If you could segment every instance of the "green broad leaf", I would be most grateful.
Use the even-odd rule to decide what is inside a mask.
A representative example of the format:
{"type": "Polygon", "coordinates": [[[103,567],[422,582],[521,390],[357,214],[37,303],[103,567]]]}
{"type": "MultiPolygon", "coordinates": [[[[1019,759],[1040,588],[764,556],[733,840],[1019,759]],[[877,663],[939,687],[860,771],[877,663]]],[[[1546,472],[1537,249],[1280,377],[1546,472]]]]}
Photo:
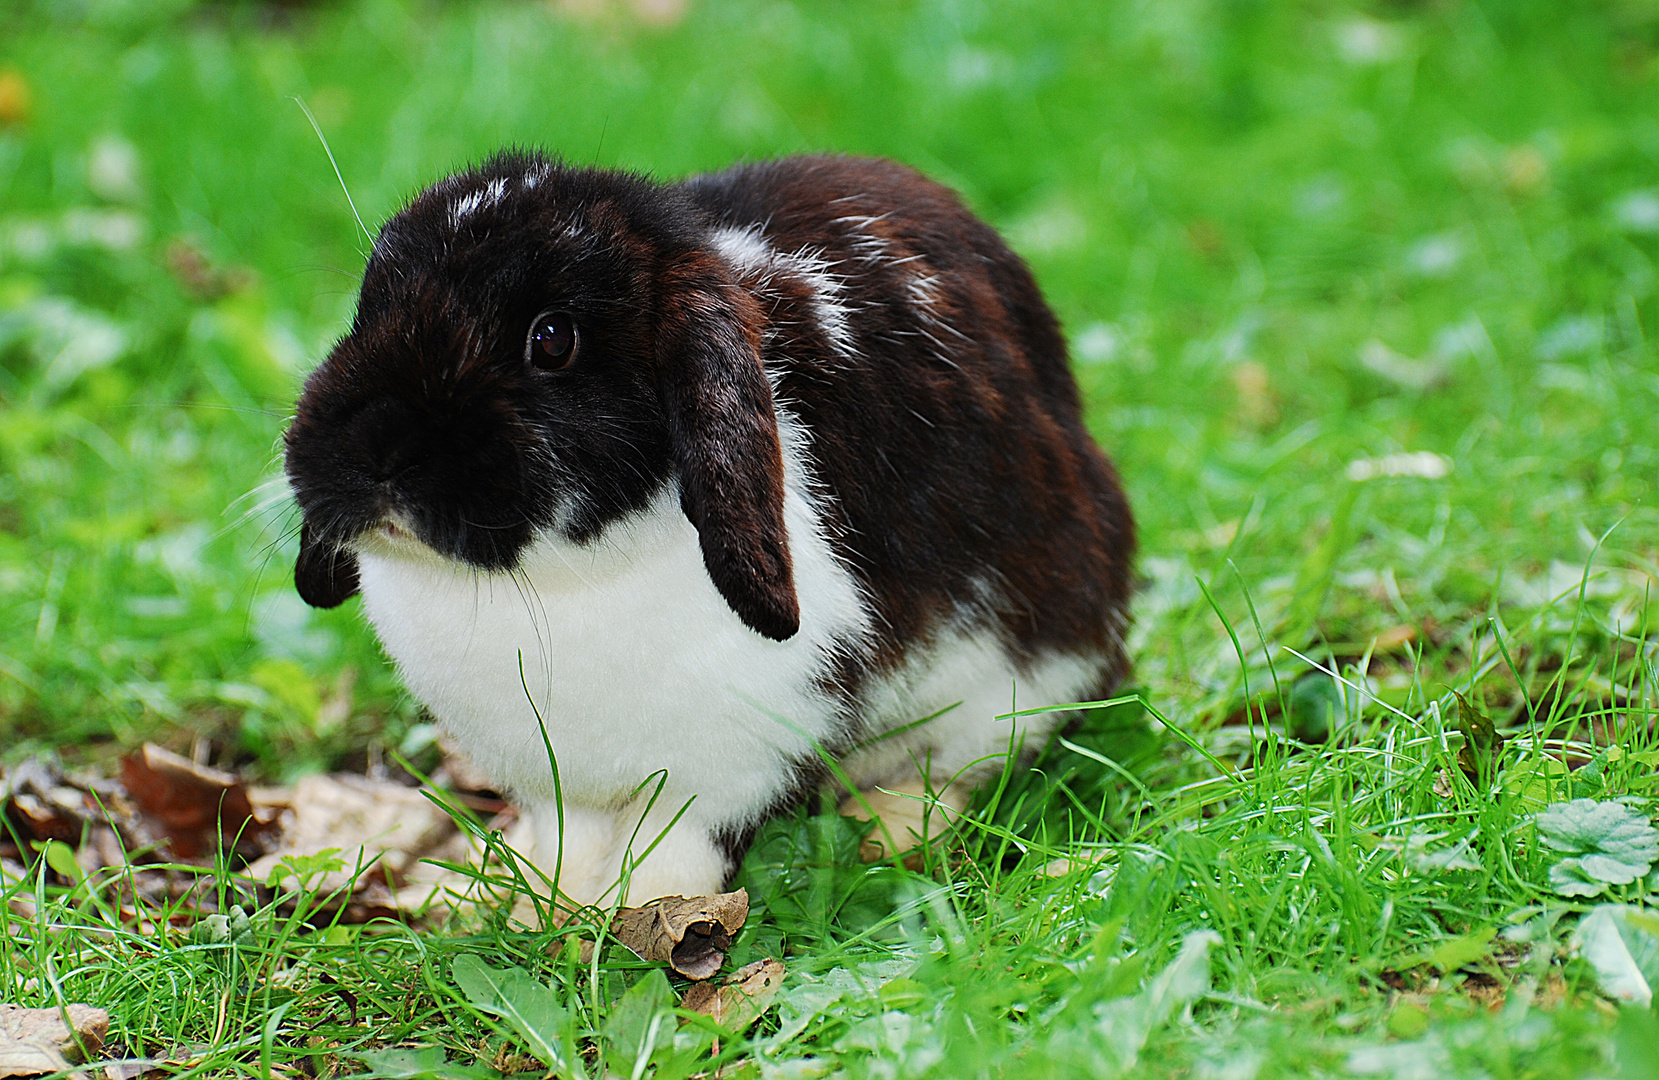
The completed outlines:
{"type": "Polygon", "coordinates": [[[884,1007],[891,1010],[904,1010],[913,1008],[928,999],[929,993],[927,987],[914,979],[902,977],[887,983],[880,988],[879,997],[884,1007]]]}
{"type": "Polygon", "coordinates": [[[671,1049],[677,1024],[670,1011],[678,1002],[662,968],[654,968],[627,990],[612,1009],[604,1024],[602,1035],[606,1062],[618,1077],[642,1076],[644,1068],[662,1050],[671,1049]]]}
{"type": "Polygon", "coordinates": [[[1577,857],[1566,857],[1549,869],[1549,881],[1552,888],[1560,895],[1576,897],[1593,897],[1604,891],[1610,883],[1591,876],[1583,867],[1582,860],[1577,857]]]}
{"type": "Polygon", "coordinates": [[[580,1057],[571,1051],[570,1015],[553,991],[521,968],[496,969],[468,953],[452,962],[453,976],[469,1003],[481,1011],[502,1019],[535,1055],[562,1075],[586,1080],[580,1057]]]}
{"type": "Polygon", "coordinates": [[[241,905],[233,905],[228,913],[212,913],[198,920],[191,929],[190,938],[194,943],[213,945],[252,945],[256,929],[251,918],[241,905]]]}
{"type": "Polygon", "coordinates": [[[294,854],[283,856],[272,869],[267,878],[267,886],[274,889],[293,878],[297,883],[297,888],[302,891],[314,887],[316,879],[330,873],[337,873],[345,869],[344,860],[340,858],[341,848],[329,847],[310,854],[294,854]]]}
{"type": "Polygon", "coordinates": [[[1571,896],[1593,896],[1609,885],[1629,885],[1647,874],[1659,856],[1659,833],[1643,814],[1619,802],[1579,799],[1551,805],[1535,818],[1540,841],[1549,848],[1566,854],[1550,871],[1550,884],[1558,893],[1571,896]]]}
{"type": "Polygon", "coordinates": [[[35,846],[41,853],[47,864],[53,871],[77,884],[83,879],[85,873],[77,861],[74,849],[64,842],[57,840],[48,840],[43,842],[35,842],[35,846]]]}
{"type": "Polygon", "coordinates": [[[1594,970],[1600,990],[1609,997],[1645,1008],[1653,1003],[1655,986],[1659,986],[1659,922],[1659,916],[1628,905],[1605,904],[1597,907],[1583,919],[1574,933],[1573,942],[1582,957],[1594,970]]]}
{"type": "Polygon", "coordinates": [[[1330,732],[1344,714],[1345,708],[1342,695],[1335,680],[1322,672],[1312,671],[1305,673],[1294,682],[1289,693],[1289,718],[1291,735],[1303,743],[1321,743],[1329,738],[1330,732]]]}
{"type": "Polygon", "coordinates": [[[1502,784],[1505,792],[1517,797],[1526,809],[1543,809],[1560,793],[1565,792],[1570,781],[1570,772],[1562,761],[1546,756],[1540,755],[1522,761],[1504,772],[1502,784]]]}
{"type": "Polygon", "coordinates": [[[437,1046],[416,1047],[397,1047],[371,1051],[350,1052],[346,1055],[361,1062],[367,1071],[356,1075],[381,1080],[494,1080],[503,1074],[482,1066],[451,1063],[446,1060],[444,1048],[437,1046]]]}

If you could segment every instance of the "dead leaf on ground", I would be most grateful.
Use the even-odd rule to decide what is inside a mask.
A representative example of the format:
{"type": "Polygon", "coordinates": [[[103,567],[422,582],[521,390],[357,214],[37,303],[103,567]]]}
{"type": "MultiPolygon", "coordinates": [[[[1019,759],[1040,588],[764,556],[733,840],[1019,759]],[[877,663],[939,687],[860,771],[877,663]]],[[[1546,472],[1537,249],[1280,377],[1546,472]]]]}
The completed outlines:
{"type": "Polygon", "coordinates": [[[94,1056],[101,1050],[111,1019],[105,1010],[81,1004],[71,1004],[63,1009],[31,1009],[11,1004],[0,1004],[0,1077],[26,1077],[64,1071],[94,1056]]]}
{"type": "Polygon", "coordinates": [[[1417,638],[1419,631],[1415,625],[1405,624],[1400,624],[1385,630],[1376,636],[1374,644],[1376,652],[1386,652],[1401,648],[1407,645],[1417,638]]]}
{"type": "Polygon", "coordinates": [[[134,1058],[100,1061],[93,1064],[90,1069],[79,1069],[76,1074],[81,1077],[101,1077],[105,1080],[159,1080],[200,1064],[216,1048],[209,1044],[193,1044],[175,1050],[163,1058],[134,1058]]]}
{"type": "Polygon", "coordinates": [[[5,779],[5,808],[7,817],[32,840],[56,840],[72,844],[79,842],[84,825],[96,817],[86,792],[64,779],[55,762],[35,756],[19,763],[5,779]]]}
{"type": "Polygon", "coordinates": [[[718,986],[710,982],[699,982],[688,988],[682,1004],[685,1008],[704,1014],[729,1031],[742,1032],[770,1006],[777,994],[786,972],[785,965],[779,960],[767,958],[748,965],[731,974],[718,986]]]}
{"type": "Polygon", "coordinates": [[[279,819],[282,830],[279,846],[250,865],[247,873],[262,880],[270,877],[284,858],[315,855],[333,848],[345,869],[324,875],[315,886],[326,892],[349,886],[361,866],[375,865],[394,893],[425,857],[458,832],[451,817],[418,789],[391,782],[346,775],[313,775],[301,779],[290,794],[288,808],[279,819]]]}
{"type": "Polygon", "coordinates": [[[610,927],[617,940],[646,961],[667,962],[676,972],[695,980],[708,979],[718,971],[737,931],[745,924],[750,902],[745,888],[734,892],[696,897],[663,897],[640,907],[619,909],[610,927]]]}
{"type": "Polygon", "coordinates": [[[1477,789],[1484,793],[1488,791],[1501,763],[1505,740],[1496,730],[1491,719],[1476,709],[1462,693],[1453,690],[1459,704],[1458,715],[1458,726],[1464,737],[1464,744],[1457,754],[1458,767],[1477,789]]]}
{"type": "Polygon", "coordinates": [[[249,856],[260,854],[271,823],[256,816],[244,785],[236,776],[201,764],[148,742],[141,750],[122,759],[122,780],[127,792],[141,810],[162,825],[176,855],[187,860],[211,853],[221,844],[249,856]]]}

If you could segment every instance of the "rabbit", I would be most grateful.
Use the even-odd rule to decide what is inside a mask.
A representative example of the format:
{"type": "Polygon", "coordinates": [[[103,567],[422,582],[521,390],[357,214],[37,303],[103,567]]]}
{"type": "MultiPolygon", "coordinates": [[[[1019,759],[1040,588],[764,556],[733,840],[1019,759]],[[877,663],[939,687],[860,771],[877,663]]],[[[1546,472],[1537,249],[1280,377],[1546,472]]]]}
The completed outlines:
{"type": "Polygon", "coordinates": [[[1115,470],[1086,431],[1060,328],[1023,261],[949,189],[889,160],[796,156],[669,182],[512,149],[423,190],[381,228],[367,261],[353,324],[306,381],[285,436],[285,471],[302,518],[295,582],[306,603],[329,608],[360,592],[365,616],[407,685],[464,752],[518,802],[534,836],[533,857],[571,905],[708,894],[724,887],[761,823],[820,791],[845,791],[844,812],[877,818],[865,856],[896,855],[928,828],[945,828],[985,777],[1027,761],[1067,714],[1009,712],[1104,698],[1122,679],[1135,524],[1115,470]]]}

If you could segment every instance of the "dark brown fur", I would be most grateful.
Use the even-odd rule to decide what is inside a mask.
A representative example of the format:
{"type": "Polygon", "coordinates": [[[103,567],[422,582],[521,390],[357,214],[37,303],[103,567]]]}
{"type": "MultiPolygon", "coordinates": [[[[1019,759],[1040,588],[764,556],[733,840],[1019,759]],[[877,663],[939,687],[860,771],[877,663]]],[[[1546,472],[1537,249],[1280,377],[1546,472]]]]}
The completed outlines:
{"type": "Polygon", "coordinates": [[[779,251],[818,250],[852,283],[854,356],[823,360],[835,352],[805,308],[801,290],[774,296],[768,319],[784,329],[764,355],[766,367],[781,371],[780,394],[811,435],[813,458],[837,519],[840,540],[877,610],[875,654],[849,658],[834,676],[844,692],[899,663],[965,605],[988,607],[1014,655],[1028,660],[1051,650],[1097,652],[1106,658],[1099,685],[1109,692],[1127,667],[1120,640],[1134,548],[1133,519],[1112,467],[1085,430],[1061,332],[1023,261],[942,186],[891,162],[820,156],[745,166],[686,183],[691,196],[722,226],[764,225],[767,241],[779,251]],[[935,325],[919,321],[905,296],[911,281],[936,274],[935,325]],[[887,249],[879,259],[857,249],[851,219],[863,219],[887,249]]]}

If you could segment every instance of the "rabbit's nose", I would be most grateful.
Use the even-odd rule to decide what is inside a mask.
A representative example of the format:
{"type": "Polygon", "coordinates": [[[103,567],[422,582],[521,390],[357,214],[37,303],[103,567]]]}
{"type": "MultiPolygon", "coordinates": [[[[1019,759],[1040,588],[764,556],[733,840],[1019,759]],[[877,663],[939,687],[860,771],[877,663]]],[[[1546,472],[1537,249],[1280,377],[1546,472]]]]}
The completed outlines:
{"type": "Polygon", "coordinates": [[[398,402],[384,399],[372,404],[359,413],[354,423],[355,435],[364,457],[367,471],[374,480],[383,481],[394,479],[419,462],[422,441],[418,435],[414,418],[407,407],[398,402]]]}

